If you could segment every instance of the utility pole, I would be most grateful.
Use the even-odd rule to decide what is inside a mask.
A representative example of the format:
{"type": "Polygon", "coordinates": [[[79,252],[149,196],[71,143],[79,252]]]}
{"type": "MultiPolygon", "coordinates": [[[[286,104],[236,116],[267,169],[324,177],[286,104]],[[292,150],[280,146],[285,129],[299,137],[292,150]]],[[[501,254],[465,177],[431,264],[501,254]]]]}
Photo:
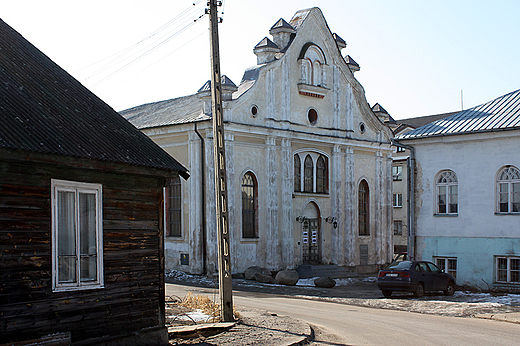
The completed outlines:
{"type": "Polygon", "coordinates": [[[227,181],[226,170],[224,129],[222,108],[221,91],[221,82],[219,49],[218,26],[217,6],[221,6],[223,2],[215,0],[209,0],[209,5],[211,40],[211,57],[212,71],[211,84],[212,106],[213,130],[214,156],[215,180],[216,204],[217,231],[218,235],[218,265],[219,275],[220,315],[222,322],[229,322],[234,321],[233,313],[232,290],[229,233],[227,181]]]}

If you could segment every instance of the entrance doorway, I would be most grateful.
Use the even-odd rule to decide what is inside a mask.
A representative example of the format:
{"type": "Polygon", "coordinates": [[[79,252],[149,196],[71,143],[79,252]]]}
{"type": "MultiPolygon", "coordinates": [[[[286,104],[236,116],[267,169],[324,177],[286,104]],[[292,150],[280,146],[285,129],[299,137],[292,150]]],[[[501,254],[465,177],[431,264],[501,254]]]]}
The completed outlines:
{"type": "Polygon", "coordinates": [[[320,249],[321,238],[320,233],[320,224],[319,211],[316,205],[312,202],[308,204],[303,213],[304,219],[302,223],[302,254],[303,264],[317,264],[321,262],[320,249]]]}

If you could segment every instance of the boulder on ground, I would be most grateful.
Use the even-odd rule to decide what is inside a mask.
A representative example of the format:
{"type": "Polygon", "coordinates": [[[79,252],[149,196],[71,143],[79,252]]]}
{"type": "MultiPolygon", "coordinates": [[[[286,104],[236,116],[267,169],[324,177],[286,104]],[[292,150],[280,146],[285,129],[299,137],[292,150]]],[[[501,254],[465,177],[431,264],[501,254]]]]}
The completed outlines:
{"type": "Polygon", "coordinates": [[[320,278],[316,278],[314,281],[315,286],[325,288],[332,288],[336,285],[336,281],[333,279],[329,277],[318,277],[320,278]]]}
{"type": "Polygon", "coordinates": [[[297,271],[295,270],[282,270],[277,273],[277,274],[275,278],[275,282],[279,284],[293,286],[297,283],[299,279],[299,275],[297,271]]]}
{"type": "Polygon", "coordinates": [[[248,268],[247,268],[245,272],[244,273],[244,277],[249,280],[254,280],[255,278],[255,274],[258,273],[262,273],[262,274],[271,276],[271,272],[268,269],[257,266],[252,266],[248,268]]]}
{"type": "Polygon", "coordinates": [[[271,284],[275,282],[274,278],[270,275],[267,275],[263,273],[255,273],[254,277],[256,281],[262,283],[266,283],[271,284]]]}

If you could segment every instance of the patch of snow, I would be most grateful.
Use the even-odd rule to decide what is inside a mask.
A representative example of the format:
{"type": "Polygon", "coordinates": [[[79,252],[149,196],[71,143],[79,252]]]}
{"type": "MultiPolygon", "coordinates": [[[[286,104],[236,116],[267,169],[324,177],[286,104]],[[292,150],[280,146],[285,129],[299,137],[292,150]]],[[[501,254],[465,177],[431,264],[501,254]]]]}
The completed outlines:
{"type": "Polygon", "coordinates": [[[212,317],[206,314],[201,310],[200,309],[196,309],[196,310],[185,313],[181,315],[174,315],[168,316],[166,317],[173,318],[174,318],[179,321],[192,321],[197,323],[198,322],[205,322],[211,319],[212,317]]]}

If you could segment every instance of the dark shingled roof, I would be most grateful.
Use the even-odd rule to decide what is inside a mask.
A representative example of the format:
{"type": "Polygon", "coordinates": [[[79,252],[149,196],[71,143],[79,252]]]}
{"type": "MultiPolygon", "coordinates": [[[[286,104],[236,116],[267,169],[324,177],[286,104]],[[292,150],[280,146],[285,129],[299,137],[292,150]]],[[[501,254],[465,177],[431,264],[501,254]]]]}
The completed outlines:
{"type": "Polygon", "coordinates": [[[80,83],[71,76],[4,22],[0,20],[0,89],[0,148],[29,151],[62,155],[136,165],[154,168],[178,171],[186,179],[189,175],[187,169],[80,83]]]}

